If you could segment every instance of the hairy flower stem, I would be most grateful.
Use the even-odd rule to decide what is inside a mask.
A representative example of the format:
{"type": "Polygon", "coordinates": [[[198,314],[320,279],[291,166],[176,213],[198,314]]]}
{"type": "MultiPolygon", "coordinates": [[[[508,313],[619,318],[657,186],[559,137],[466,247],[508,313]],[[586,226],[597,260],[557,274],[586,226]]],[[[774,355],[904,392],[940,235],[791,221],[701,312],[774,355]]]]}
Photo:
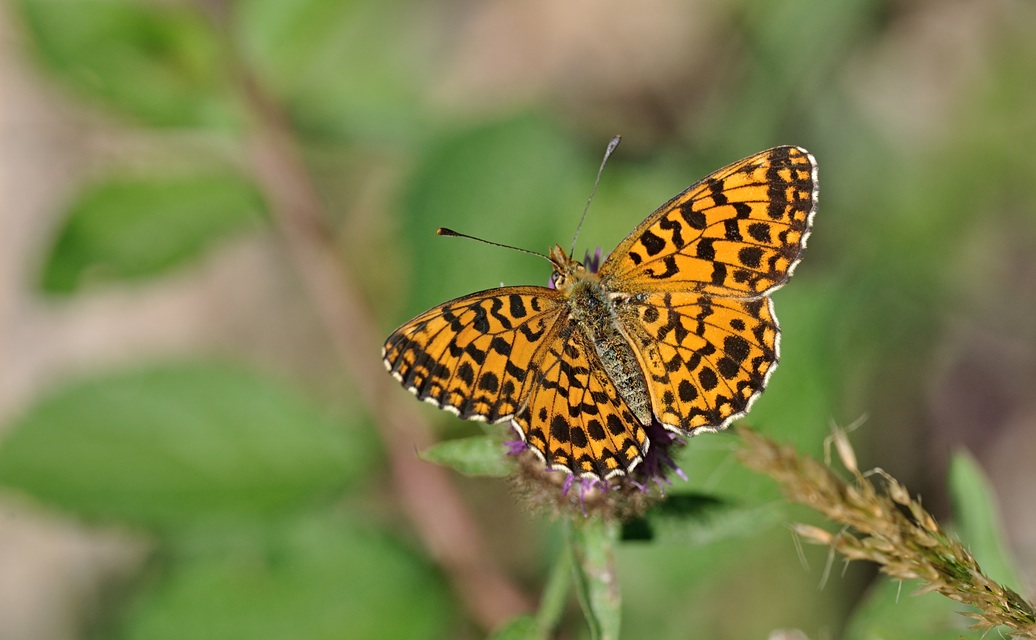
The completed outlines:
{"type": "Polygon", "coordinates": [[[614,640],[618,638],[621,616],[621,595],[614,562],[614,550],[619,538],[621,527],[617,521],[598,517],[569,520],[567,527],[568,534],[575,560],[575,572],[577,592],[594,640],[614,640]]]}

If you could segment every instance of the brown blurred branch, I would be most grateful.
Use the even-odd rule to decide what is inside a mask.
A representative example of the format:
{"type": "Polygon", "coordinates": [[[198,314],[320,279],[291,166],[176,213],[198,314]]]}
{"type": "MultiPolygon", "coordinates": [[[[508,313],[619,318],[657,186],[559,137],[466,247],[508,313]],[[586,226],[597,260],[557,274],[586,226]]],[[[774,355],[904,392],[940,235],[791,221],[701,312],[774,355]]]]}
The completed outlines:
{"type": "Polygon", "coordinates": [[[381,337],[359,291],[338,252],[317,192],[304,166],[290,126],[282,110],[246,70],[240,79],[255,121],[249,142],[253,170],[285,241],[290,256],[345,367],[378,428],[390,461],[395,490],[405,511],[432,557],[441,565],[470,615],[483,627],[490,630],[516,614],[533,609],[531,602],[497,567],[488,552],[475,521],[442,468],[420,461],[413,452],[431,445],[430,430],[412,402],[399,403],[389,394],[398,395],[380,360],[381,337]]]}

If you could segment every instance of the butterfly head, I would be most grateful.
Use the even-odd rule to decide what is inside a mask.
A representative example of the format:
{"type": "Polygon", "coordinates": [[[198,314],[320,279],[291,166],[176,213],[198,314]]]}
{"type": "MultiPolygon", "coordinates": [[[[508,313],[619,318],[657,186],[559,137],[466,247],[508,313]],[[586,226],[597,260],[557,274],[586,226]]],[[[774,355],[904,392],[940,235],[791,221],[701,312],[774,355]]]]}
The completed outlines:
{"type": "Polygon", "coordinates": [[[569,257],[560,245],[554,244],[549,253],[549,257],[554,269],[551,279],[551,286],[561,291],[565,291],[576,281],[585,279],[588,274],[586,267],[580,262],[569,257]]]}

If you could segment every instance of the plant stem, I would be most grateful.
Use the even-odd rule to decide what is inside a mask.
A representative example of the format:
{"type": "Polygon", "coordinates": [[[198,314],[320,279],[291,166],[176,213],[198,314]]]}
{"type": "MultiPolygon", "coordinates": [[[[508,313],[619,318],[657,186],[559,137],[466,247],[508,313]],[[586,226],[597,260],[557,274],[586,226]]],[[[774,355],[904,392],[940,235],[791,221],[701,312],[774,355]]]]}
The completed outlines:
{"type": "Polygon", "coordinates": [[[621,595],[614,562],[614,549],[619,537],[620,527],[618,523],[600,518],[585,518],[570,522],[568,529],[573,555],[576,561],[574,568],[578,595],[594,640],[618,640],[621,618],[621,595]]]}

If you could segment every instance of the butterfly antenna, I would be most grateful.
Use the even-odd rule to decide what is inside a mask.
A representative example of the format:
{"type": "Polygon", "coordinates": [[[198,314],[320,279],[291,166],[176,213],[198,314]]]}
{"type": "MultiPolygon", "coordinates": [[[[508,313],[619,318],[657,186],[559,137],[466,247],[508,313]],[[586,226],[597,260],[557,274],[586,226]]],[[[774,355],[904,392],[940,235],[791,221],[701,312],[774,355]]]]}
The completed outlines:
{"type": "Polygon", "coordinates": [[[577,239],[582,226],[588,212],[589,207],[594,195],[605,165],[611,155],[621,141],[621,135],[617,135],[612,138],[607,147],[601,162],[592,190],[573,238],[572,244],[569,253],[570,257],[574,252],[577,239]]]}
{"type": "Polygon", "coordinates": [[[538,256],[550,261],[550,258],[544,254],[534,251],[513,246],[486,240],[466,234],[460,233],[449,228],[439,227],[436,232],[438,236],[457,237],[466,238],[490,245],[513,250],[529,254],[538,256]]]}

